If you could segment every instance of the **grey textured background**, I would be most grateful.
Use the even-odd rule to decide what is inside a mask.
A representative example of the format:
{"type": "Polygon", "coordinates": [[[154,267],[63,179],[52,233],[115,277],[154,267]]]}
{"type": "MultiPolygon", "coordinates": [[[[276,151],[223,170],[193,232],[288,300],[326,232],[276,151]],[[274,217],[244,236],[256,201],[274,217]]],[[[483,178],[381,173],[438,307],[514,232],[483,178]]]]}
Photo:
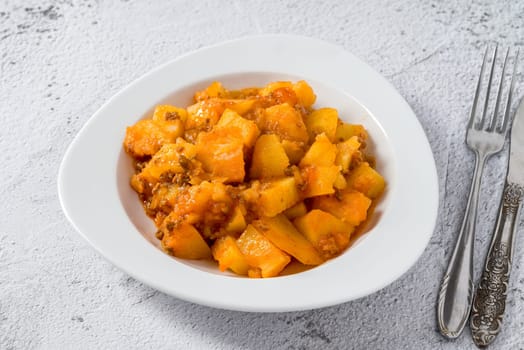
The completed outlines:
{"type": "MultiPolygon", "coordinates": [[[[0,148],[2,155],[0,178],[0,349],[8,349],[316,349],[473,349],[469,329],[454,343],[440,337],[435,322],[435,303],[439,284],[455,238],[468,189],[467,179],[472,170],[472,156],[463,143],[465,123],[485,42],[497,41],[503,45],[524,48],[524,2],[520,1],[372,1],[332,1],[321,4],[311,1],[134,1],[58,0],[32,1],[0,0],[0,148]],[[93,112],[119,89],[156,66],[179,55],[202,46],[250,34],[283,32],[307,35],[339,44],[369,63],[391,81],[413,108],[428,135],[438,167],[441,201],[439,219],[428,248],[414,267],[394,284],[371,296],[338,306],[305,312],[274,314],[258,314],[223,311],[187,303],[158,292],[134,280],[105,261],[76,233],[61,212],[56,189],[57,170],[66,148],[93,112]]],[[[524,349],[524,232],[519,232],[504,330],[492,348],[524,349]]],[[[501,188],[505,153],[489,161],[482,189],[476,250],[476,277],[484,259],[501,188]]]]}

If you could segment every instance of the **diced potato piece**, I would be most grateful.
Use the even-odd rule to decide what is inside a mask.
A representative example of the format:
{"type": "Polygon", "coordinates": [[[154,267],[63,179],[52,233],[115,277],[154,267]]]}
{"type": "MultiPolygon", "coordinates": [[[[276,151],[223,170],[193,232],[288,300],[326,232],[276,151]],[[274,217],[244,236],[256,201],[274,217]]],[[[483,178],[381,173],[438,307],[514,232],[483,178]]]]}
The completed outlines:
{"type": "MultiPolygon", "coordinates": [[[[182,187],[167,183],[161,183],[154,186],[152,191],[152,195],[150,199],[148,207],[147,206],[148,211],[162,211],[168,213],[172,211],[172,207],[176,201],[182,191],[182,187]]],[[[163,220],[160,216],[158,219],[162,221],[163,220]]]]}
{"type": "Polygon", "coordinates": [[[305,202],[299,202],[299,203],[285,210],[283,214],[289,219],[292,220],[296,218],[297,217],[305,215],[307,213],[307,209],[305,204],[303,203],[305,202]]]}
{"type": "Polygon", "coordinates": [[[165,131],[171,134],[175,139],[178,137],[183,136],[185,129],[185,122],[187,118],[187,112],[185,109],[174,106],[168,105],[160,105],[155,108],[152,119],[165,131]]]}
{"type": "Polygon", "coordinates": [[[265,114],[262,123],[264,125],[259,125],[262,131],[274,133],[278,135],[283,140],[288,140],[308,143],[309,137],[306,127],[299,112],[290,105],[284,102],[283,104],[275,105],[265,109],[265,114]]]}
{"type": "Polygon", "coordinates": [[[224,236],[217,239],[212,246],[211,249],[212,254],[215,260],[217,260],[219,264],[219,269],[222,271],[229,269],[237,274],[242,275],[247,275],[249,267],[245,257],[241,252],[234,238],[230,236],[224,236]]]}
{"type": "Polygon", "coordinates": [[[307,198],[327,194],[335,193],[334,184],[337,179],[339,172],[338,166],[330,166],[326,167],[322,166],[318,167],[314,166],[309,166],[301,170],[302,177],[305,185],[302,194],[305,198],[307,198]]]}
{"type": "Polygon", "coordinates": [[[255,101],[253,100],[240,100],[226,99],[213,98],[200,101],[188,107],[187,108],[188,115],[185,126],[186,130],[196,129],[199,130],[208,131],[216,124],[226,108],[234,111],[241,115],[247,112],[253,105],[255,101]]]}
{"type": "Polygon", "coordinates": [[[292,106],[296,105],[299,101],[295,91],[291,82],[287,81],[279,81],[270,83],[260,90],[260,95],[263,96],[263,100],[265,104],[272,105],[287,103],[292,106]]]}
{"type": "Polygon", "coordinates": [[[308,166],[330,166],[334,165],[337,153],[337,147],[331,143],[325,134],[321,134],[316,137],[315,142],[311,146],[302,159],[298,165],[302,168],[308,166]]]}
{"type": "Polygon", "coordinates": [[[185,124],[187,117],[187,112],[185,109],[170,105],[160,105],[155,108],[152,119],[156,121],[163,122],[172,122],[178,120],[185,124]]]}
{"type": "Polygon", "coordinates": [[[313,245],[321,254],[325,259],[330,258],[339,254],[349,245],[350,236],[354,229],[351,225],[345,223],[328,213],[318,209],[314,209],[305,215],[294,220],[294,224],[298,229],[313,245]]]}
{"type": "Polygon", "coordinates": [[[251,148],[255,143],[260,133],[260,131],[257,126],[253,121],[246,119],[242,117],[236,112],[227,108],[223,113],[218,122],[216,126],[223,128],[236,127],[240,129],[243,140],[245,146],[251,148]]]}
{"type": "Polygon", "coordinates": [[[191,225],[186,223],[182,223],[170,230],[168,226],[163,230],[164,234],[162,240],[162,246],[164,250],[178,258],[189,259],[204,259],[211,258],[211,251],[209,247],[198,231],[191,225]]]}
{"type": "Polygon", "coordinates": [[[239,90],[229,90],[228,93],[228,97],[234,99],[240,99],[257,98],[260,94],[260,92],[261,88],[257,87],[249,87],[247,88],[243,88],[239,90]]]}
{"type": "Polygon", "coordinates": [[[272,217],[291,207],[300,200],[299,193],[297,189],[296,182],[294,177],[287,177],[281,179],[275,180],[262,184],[260,189],[258,201],[257,201],[259,213],[263,216],[272,217]]]}
{"type": "Polygon", "coordinates": [[[243,181],[245,175],[243,149],[243,138],[238,128],[231,128],[225,129],[215,129],[210,132],[201,132],[198,137],[196,147],[196,157],[202,164],[205,170],[216,177],[223,178],[225,182],[239,182],[243,181]]]}
{"type": "Polygon", "coordinates": [[[340,166],[342,173],[346,173],[349,171],[349,167],[354,154],[357,152],[361,145],[357,136],[353,136],[345,141],[341,142],[336,145],[338,152],[335,160],[335,164],[340,166]]]}
{"type": "Polygon", "coordinates": [[[347,140],[353,136],[357,136],[361,142],[365,142],[368,137],[367,133],[365,129],[362,125],[356,124],[350,124],[342,122],[338,124],[335,137],[337,142],[341,142],[347,140]]]}
{"type": "Polygon", "coordinates": [[[311,113],[305,118],[305,122],[309,135],[311,139],[322,133],[326,135],[331,142],[335,142],[335,138],[338,122],[338,111],[333,108],[322,108],[315,110],[311,113]]]}
{"type": "Polygon", "coordinates": [[[217,123],[225,108],[221,99],[207,99],[207,100],[203,100],[196,103],[187,107],[187,111],[188,113],[185,125],[185,129],[188,130],[195,129],[199,130],[208,131],[217,123]]]}
{"type": "Polygon", "coordinates": [[[225,227],[226,231],[227,231],[234,234],[243,232],[246,226],[246,222],[245,219],[244,214],[240,206],[236,206],[233,212],[233,214],[229,221],[227,223],[225,227]]]}
{"type": "Polygon", "coordinates": [[[361,224],[367,217],[367,212],[371,204],[371,200],[363,194],[357,191],[351,190],[347,190],[339,192],[338,196],[322,196],[314,198],[312,203],[312,207],[318,209],[328,212],[332,214],[341,220],[355,227],[361,224]]]}
{"type": "Polygon", "coordinates": [[[305,188],[305,181],[303,175],[304,171],[297,166],[294,165],[289,167],[286,171],[286,172],[289,176],[293,176],[295,180],[297,188],[301,191],[305,188]]]}
{"type": "Polygon", "coordinates": [[[215,238],[216,231],[211,228],[211,226],[215,227],[217,224],[221,226],[231,218],[234,208],[234,203],[229,191],[228,186],[220,182],[204,181],[197,185],[181,187],[175,186],[168,186],[169,191],[174,188],[173,193],[167,192],[165,199],[169,201],[171,211],[164,221],[167,226],[170,222],[174,225],[182,219],[187,223],[192,224],[200,223],[204,225],[199,226],[201,236],[212,239],[215,238]]]}
{"type": "Polygon", "coordinates": [[[201,91],[197,91],[194,96],[194,100],[198,102],[199,101],[206,100],[212,98],[223,98],[227,97],[228,93],[227,91],[220,82],[216,82],[211,83],[205,90],[201,91]]]}
{"type": "Polygon", "coordinates": [[[316,100],[316,96],[313,91],[311,87],[306,81],[302,80],[300,81],[299,81],[293,85],[293,89],[296,94],[300,104],[307,108],[312,106],[315,102],[316,100]]]}
{"type": "Polygon", "coordinates": [[[368,162],[362,162],[350,173],[347,179],[348,186],[356,190],[365,194],[369,198],[373,199],[379,196],[383,191],[385,187],[385,181],[383,177],[375,170],[369,166],[368,162]]]}
{"type": "Polygon", "coordinates": [[[183,173],[188,171],[194,161],[196,154],[196,147],[180,138],[174,143],[169,143],[164,145],[152,158],[137,176],[139,180],[146,181],[150,183],[154,183],[158,182],[163,174],[183,173]]]}
{"type": "MultiPolygon", "coordinates": [[[[260,270],[260,275],[265,278],[277,276],[291,260],[290,256],[278,248],[268,239],[255,228],[251,225],[248,225],[243,233],[237,240],[237,244],[241,252],[245,257],[248,264],[251,266],[260,270]]],[[[250,277],[256,277],[256,272],[250,269],[248,273],[250,277]]]]}
{"type": "Polygon", "coordinates": [[[290,164],[298,164],[303,157],[305,153],[305,146],[303,142],[298,142],[286,140],[282,140],[281,142],[287,155],[289,159],[290,164]]]}
{"type": "Polygon", "coordinates": [[[178,120],[176,120],[171,121],[161,122],[163,126],[162,127],[165,131],[171,135],[171,140],[175,140],[183,136],[185,131],[184,121],[176,119],[178,120]]]}
{"type": "Polygon", "coordinates": [[[250,177],[256,179],[265,179],[275,177],[283,177],[285,170],[289,165],[289,160],[283,147],[279,140],[278,136],[273,134],[261,135],[256,142],[253,153],[250,171],[250,177]]]}
{"type": "Polygon", "coordinates": [[[347,182],[344,176],[340,173],[339,173],[334,183],[333,182],[333,187],[339,190],[342,190],[346,188],[347,186],[347,182]]]}
{"type": "Polygon", "coordinates": [[[243,115],[247,113],[254,106],[255,102],[255,100],[251,99],[225,99],[227,100],[222,100],[223,102],[224,109],[228,109],[232,110],[241,115],[243,115]]]}
{"type": "Polygon", "coordinates": [[[302,263],[308,265],[317,265],[322,264],[323,260],[310,242],[300,233],[296,229],[293,225],[284,215],[281,214],[271,218],[262,218],[259,220],[253,222],[253,226],[274,244],[279,248],[292,256],[302,263]]]}
{"type": "Polygon", "coordinates": [[[141,158],[154,155],[164,144],[174,142],[183,133],[183,129],[178,128],[174,122],[169,128],[165,128],[165,124],[149,119],[141,120],[132,126],[127,127],[126,134],[124,140],[124,150],[134,158],[141,158]]]}
{"type": "Polygon", "coordinates": [[[139,178],[138,174],[133,174],[131,177],[130,185],[136,192],[140,194],[145,192],[146,190],[146,183],[139,178]]]}
{"type": "Polygon", "coordinates": [[[240,191],[240,197],[243,203],[247,204],[247,208],[253,207],[258,208],[259,203],[258,202],[258,201],[260,197],[260,193],[262,186],[259,180],[255,180],[251,181],[250,186],[240,191]]]}
{"type": "Polygon", "coordinates": [[[262,96],[267,96],[273,93],[275,90],[284,88],[293,89],[293,84],[289,81],[275,81],[277,82],[273,82],[269,83],[261,89],[260,88],[259,94],[262,96]]]}

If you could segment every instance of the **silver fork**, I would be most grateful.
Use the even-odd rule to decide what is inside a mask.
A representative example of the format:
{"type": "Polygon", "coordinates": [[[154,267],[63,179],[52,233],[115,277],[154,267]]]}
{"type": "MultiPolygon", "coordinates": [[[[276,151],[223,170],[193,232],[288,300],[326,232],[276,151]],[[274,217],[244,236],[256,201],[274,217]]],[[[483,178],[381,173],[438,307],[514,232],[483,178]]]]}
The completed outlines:
{"type": "Polygon", "coordinates": [[[468,319],[472,303],[473,289],[473,254],[475,227],[478,205],[479,192],[484,165],[489,157],[501,151],[504,146],[508,123],[509,106],[511,102],[511,92],[513,84],[513,77],[501,121],[498,117],[509,50],[506,52],[492,118],[487,118],[488,103],[492,87],[493,76],[498,48],[496,46],[491,56],[492,60],[485,99],[480,120],[476,122],[476,115],[485,67],[488,59],[488,48],[486,48],[467,128],[466,143],[475,154],[475,166],[468,200],[464,217],[458,238],[447,269],[442,282],[438,298],[437,317],[440,331],[445,337],[453,339],[460,335],[468,319]],[[500,126],[496,127],[498,121],[500,126]]]}

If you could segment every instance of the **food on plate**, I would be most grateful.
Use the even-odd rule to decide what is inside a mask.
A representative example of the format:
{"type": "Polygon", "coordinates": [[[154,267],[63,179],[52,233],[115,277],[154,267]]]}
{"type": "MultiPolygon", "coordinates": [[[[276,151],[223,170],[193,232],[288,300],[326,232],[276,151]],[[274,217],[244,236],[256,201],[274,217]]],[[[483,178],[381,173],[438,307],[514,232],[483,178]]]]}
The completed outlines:
{"type": "Polygon", "coordinates": [[[220,270],[254,278],[278,276],[289,265],[316,266],[342,253],[350,244],[352,234],[368,217],[373,206],[385,188],[385,180],[375,168],[373,157],[366,150],[368,134],[362,125],[343,122],[334,108],[312,108],[317,97],[307,82],[277,81],[260,88],[228,90],[218,81],[195,93],[193,104],[184,108],[178,106],[162,105],[156,107],[151,119],[144,119],[127,128],[123,144],[125,151],[134,159],[135,173],[130,180],[131,187],[137,192],[147,214],[153,219],[157,229],[156,236],[165,252],[182,259],[215,259],[220,270]]]}

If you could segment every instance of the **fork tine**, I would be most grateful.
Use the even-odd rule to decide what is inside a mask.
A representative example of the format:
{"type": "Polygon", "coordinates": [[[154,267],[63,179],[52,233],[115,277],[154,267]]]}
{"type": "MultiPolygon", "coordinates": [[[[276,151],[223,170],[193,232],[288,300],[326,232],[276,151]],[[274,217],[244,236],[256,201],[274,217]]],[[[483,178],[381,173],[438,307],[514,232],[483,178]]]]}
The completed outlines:
{"type": "Polygon", "coordinates": [[[502,93],[503,89],[503,85],[505,76],[506,68],[507,63],[509,54],[509,48],[508,48],[505,55],[503,66],[501,74],[500,79],[497,96],[495,106],[491,120],[487,129],[486,130],[490,132],[492,132],[495,128],[496,123],[499,118],[498,115],[499,106],[502,93]]]}
{"type": "Polygon", "coordinates": [[[493,54],[491,68],[488,82],[487,89],[483,111],[481,120],[480,124],[480,128],[484,128],[483,127],[485,123],[488,106],[489,99],[491,90],[492,80],[495,66],[496,62],[496,58],[498,49],[498,44],[496,44],[495,49],[493,54]]]}
{"type": "Polygon", "coordinates": [[[514,88],[515,82],[515,78],[517,67],[517,65],[519,52],[518,48],[514,58],[512,77],[511,75],[511,78],[510,87],[504,112],[502,124],[497,130],[497,131],[502,133],[506,132],[508,123],[509,121],[509,115],[511,107],[512,96],[514,88]]]}
{"type": "Polygon", "coordinates": [[[470,117],[468,122],[467,129],[471,129],[473,126],[475,118],[478,99],[480,94],[482,78],[484,73],[486,63],[488,54],[488,50],[489,46],[486,46],[480,73],[478,79],[477,86],[471,110],[470,117]]]}

